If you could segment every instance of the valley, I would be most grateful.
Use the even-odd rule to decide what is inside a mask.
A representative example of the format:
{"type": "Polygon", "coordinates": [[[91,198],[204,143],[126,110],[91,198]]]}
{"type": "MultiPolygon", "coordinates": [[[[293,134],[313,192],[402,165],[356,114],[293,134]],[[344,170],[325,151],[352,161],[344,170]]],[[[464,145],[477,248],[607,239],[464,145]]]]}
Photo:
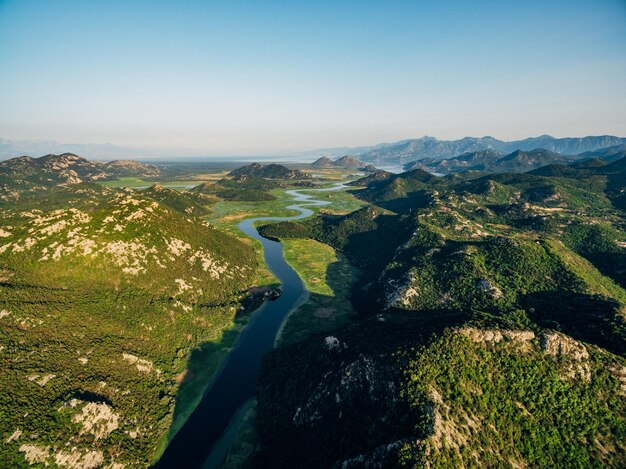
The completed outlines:
{"type": "MultiPolygon", "coordinates": [[[[75,430],[79,418],[50,425],[50,432],[68,436],[75,445],[70,453],[63,453],[48,436],[31,444],[18,444],[21,435],[29,431],[29,423],[39,429],[38,420],[21,420],[9,414],[5,417],[15,426],[13,439],[3,446],[3,459],[34,464],[67,458],[82,466],[99,466],[112,457],[114,465],[156,460],[199,403],[204,390],[250,320],[250,313],[262,303],[264,293],[278,286],[277,279],[266,266],[259,240],[243,233],[236,227],[243,218],[288,214],[291,197],[284,186],[271,188],[271,200],[254,202],[226,201],[189,192],[176,180],[143,189],[143,181],[128,177],[97,186],[74,181],[49,188],[33,186],[5,204],[3,230],[4,273],[2,330],[5,335],[2,346],[12,372],[5,376],[5,390],[23,379],[39,382],[32,390],[39,398],[22,393],[23,402],[40,405],[23,413],[54,417],[55,402],[69,402],[68,415],[81,415],[71,409],[96,409],[87,434],[75,430]],[[245,255],[251,269],[244,271],[245,263],[238,259],[234,264],[248,278],[239,282],[213,257],[228,247],[231,242],[239,256],[245,255]],[[18,351],[29,354],[40,348],[33,339],[48,343],[54,330],[59,343],[42,349],[46,352],[28,374],[29,364],[18,351]],[[107,436],[129,421],[136,424],[119,443],[113,445],[107,436]],[[109,347],[121,347],[120,372],[109,365],[103,369],[99,362],[112,358],[109,347]],[[197,261],[203,274],[177,274],[175,266],[192,268],[197,261]],[[137,377],[122,378],[124,368],[137,366],[137,377]],[[166,322],[156,320],[161,303],[169,318],[166,322]],[[141,401],[144,411],[133,415],[130,404],[141,401]],[[161,410],[150,410],[152,392],[160,396],[155,403],[161,410]],[[45,191],[48,202],[45,209],[39,204],[40,192],[45,191]],[[218,286],[221,275],[228,275],[228,289],[218,286]],[[89,349],[73,346],[71,340],[93,344],[89,349]],[[216,244],[207,245],[211,254],[199,246],[214,238],[216,244]],[[111,326],[115,332],[119,346],[109,338],[111,326]],[[145,387],[151,374],[156,378],[151,387],[145,387]],[[195,217],[208,215],[211,225],[195,217]],[[66,354],[76,353],[75,365],[66,354]],[[27,228],[22,219],[39,228],[27,228]],[[77,321],[83,324],[76,329],[70,325],[77,321]],[[105,429],[92,440],[101,425],[105,429]],[[70,298],[81,298],[76,305],[70,298]],[[37,302],[28,299],[36,294],[37,302]],[[165,287],[171,281],[175,288],[165,287]],[[24,362],[19,368],[12,364],[24,362]]],[[[323,201],[323,206],[336,204],[339,211],[361,204],[343,191],[323,201]]],[[[20,411],[11,400],[5,400],[1,408],[20,411]]],[[[223,180],[224,173],[219,173],[207,181],[223,180]]],[[[265,341],[273,345],[274,335],[265,341]]]]}
{"type": "Polygon", "coordinates": [[[550,465],[556,456],[573,464],[619,467],[626,456],[623,435],[626,315],[624,187],[624,159],[609,151],[610,157],[549,164],[524,173],[470,171],[438,177],[418,167],[398,174],[367,168],[367,173],[327,163],[290,168],[256,164],[233,170],[213,166],[154,180],[118,173],[102,175],[78,156],[47,157],[43,166],[20,159],[10,170],[2,200],[1,299],[2,360],[10,373],[0,378],[5,392],[0,403],[7,426],[0,458],[14,465],[53,464],[69,467],[132,466],[193,467],[267,467],[315,467],[412,464],[423,460],[435,465],[471,464],[478,450],[495,464],[525,461],[531,465],[550,465]],[[13,394],[15,383],[23,383],[21,394],[13,394]],[[542,424],[549,414],[555,419],[550,427],[542,424]],[[523,433],[528,444],[516,443],[523,433]]]}
{"type": "Polygon", "coordinates": [[[0,469],[626,469],[626,4],[625,0],[562,1],[214,2],[1,0],[0,5],[0,391],[0,469]]]}

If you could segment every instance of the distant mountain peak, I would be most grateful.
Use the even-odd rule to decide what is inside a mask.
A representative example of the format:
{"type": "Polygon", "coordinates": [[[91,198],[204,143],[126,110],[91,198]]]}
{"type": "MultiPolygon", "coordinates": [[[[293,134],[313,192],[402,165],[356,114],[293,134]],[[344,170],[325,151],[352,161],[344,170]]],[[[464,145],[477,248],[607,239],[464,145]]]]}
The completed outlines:
{"type": "Polygon", "coordinates": [[[311,164],[312,166],[317,167],[325,167],[332,166],[334,162],[329,158],[325,156],[323,156],[318,159],[311,164]]]}
{"type": "Polygon", "coordinates": [[[348,154],[333,160],[329,158],[324,156],[318,159],[312,163],[312,166],[321,168],[326,167],[337,167],[349,169],[356,169],[366,171],[372,171],[376,169],[372,165],[365,163],[361,161],[353,155],[348,154]]]}

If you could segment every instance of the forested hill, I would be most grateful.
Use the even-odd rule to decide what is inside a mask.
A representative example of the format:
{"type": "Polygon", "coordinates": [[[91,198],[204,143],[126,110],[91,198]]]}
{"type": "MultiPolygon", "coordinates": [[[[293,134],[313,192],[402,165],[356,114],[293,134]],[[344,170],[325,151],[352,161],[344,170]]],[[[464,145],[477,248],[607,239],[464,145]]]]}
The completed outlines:
{"type": "Polygon", "coordinates": [[[309,179],[313,176],[299,170],[292,170],[280,164],[271,164],[253,163],[236,169],[230,172],[229,175],[234,177],[241,176],[249,176],[258,178],[275,179],[285,179],[289,180],[296,179],[309,179]]]}
{"type": "Polygon", "coordinates": [[[626,451],[626,158],[610,163],[596,159],[569,165],[553,165],[525,174],[483,174],[437,177],[419,170],[364,179],[353,194],[373,204],[346,216],[323,215],[310,221],[263,226],[262,234],[274,237],[310,237],[338,248],[362,273],[351,294],[359,315],[349,326],[275,350],[265,361],[259,388],[258,405],[260,449],[253,460],[260,468],[271,462],[274,467],[449,467],[476,466],[553,467],[625,467],[626,451]]]}
{"type": "Polygon", "coordinates": [[[40,188],[59,171],[75,171],[81,179],[100,174],[83,162],[69,157],[73,167],[30,172],[13,190],[0,209],[0,401],[0,467],[51,466],[86,467],[146,467],[158,453],[171,430],[174,417],[188,411],[190,403],[180,398],[183,385],[202,390],[214,368],[206,364],[218,361],[229,344],[225,332],[231,328],[259,268],[253,248],[221,232],[195,216],[207,213],[200,199],[157,186],[139,192],[72,181],[40,188]],[[196,363],[202,356],[202,367],[196,363]]]}

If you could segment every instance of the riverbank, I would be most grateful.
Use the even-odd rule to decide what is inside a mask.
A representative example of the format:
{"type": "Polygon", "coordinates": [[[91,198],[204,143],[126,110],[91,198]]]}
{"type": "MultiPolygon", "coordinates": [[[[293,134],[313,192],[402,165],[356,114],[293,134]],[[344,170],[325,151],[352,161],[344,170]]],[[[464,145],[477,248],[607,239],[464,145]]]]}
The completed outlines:
{"type": "MultiPolygon", "coordinates": [[[[282,239],[284,258],[303,280],[307,289],[306,297],[301,299],[301,304],[294,307],[284,320],[276,336],[275,347],[300,341],[313,334],[332,330],[348,322],[355,313],[349,298],[352,286],[358,275],[358,270],[350,265],[345,257],[329,246],[314,240],[300,239],[282,239]]],[[[246,408],[238,411],[239,418],[233,421],[229,427],[229,442],[224,463],[219,465],[219,458],[213,457],[203,469],[234,469],[241,466],[254,452],[257,444],[256,421],[256,402],[246,403],[246,408]]],[[[224,451],[225,442],[221,441],[221,451],[224,451]]]]}
{"type": "MultiPolygon", "coordinates": [[[[338,253],[331,247],[313,240],[287,239],[282,241],[286,260],[298,273],[304,281],[308,291],[301,304],[293,309],[285,319],[276,336],[275,347],[304,340],[308,335],[329,331],[349,322],[355,313],[352,307],[349,297],[352,285],[358,275],[357,269],[349,265],[345,257],[338,253]]],[[[213,457],[202,469],[238,469],[254,454],[257,445],[256,414],[256,402],[251,402],[238,411],[238,418],[233,420],[229,428],[229,443],[222,442],[220,457],[223,457],[224,446],[227,446],[225,458],[213,457]]]]}
{"type": "Polygon", "coordinates": [[[350,294],[352,286],[358,275],[357,269],[351,266],[343,255],[335,251],[332,247],[311,239],[286,239],[281,241],[284,246],[285,259],[298,273],[305,282],[309,294],[307,300],[289,314],[279,332],[276,339],[277,346],[300,341],[313,334],[320,333],[335,329],[348,322],[355,313],[350,302],[350,294]]]}
{"type": "MultiPolygon", "coordinates": [[[[333,202],[326,200],[316,200],[314,195],[304,194],[297,190],[285,191],[296,203],[283,208],[298,211],[299,215],[291,216],[250,218],[240,222],[238,226],[246,235],[262,244],[264,257],[268,267],[281,282],[283,294],[276,300],[268,303],[259,311],[254,314],[249,324],[241,333],[237,342],[225,359],[223,365],[217,373],[195,410],[173,438],[156,467],[179,467],[181,463],[188,467],[199,467],[206,459],[214,443],[220,439],[235,413],[244,402],[255,395],[257,377],[263,355],[273,348],[276,334],[286,316],[294,307],[299,306],[305,291],[304,285],[298,274],[284,259],[281,244],[261,237],[254,226],[259,222],[300,219],[310,216],[315,212],[308,207],[328,206],[333,202]]],[[[306,192],[327,192],[338,191],[346,186],[341,183],[337,183],[332,186],[315,190],[307,189],[306,192]]]]}

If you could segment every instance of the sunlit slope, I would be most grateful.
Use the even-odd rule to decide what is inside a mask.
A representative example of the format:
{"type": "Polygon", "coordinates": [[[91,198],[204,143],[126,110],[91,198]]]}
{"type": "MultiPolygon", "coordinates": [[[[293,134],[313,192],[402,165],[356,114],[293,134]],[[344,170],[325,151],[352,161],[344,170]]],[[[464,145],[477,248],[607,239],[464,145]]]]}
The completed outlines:
{"type": "Polygon", "coordinates": [[[266,360],[259,389],[258,412],[260,451],[252,458],[255,465],[322,467],[454,467],[478,465],[525,467],[623,467],[626,462],[625,430],[626,344],[626,215],[623,210],[624,164],[622,160],[609,164],[586,163],[546,169],[539,174],[471,174],[438,178],[419,170],[360,181],[366,187],[352,192],[373,205],[344,216],[323,215],[308,221],[267,225],[260,232],[276,238],[312,238],[339,249],[362,272],[350,293],[358,314],[351,324],[276,350],[266,360]]]}
{"type": "Polygon", "coordinates": [[[208,341],[219,345],[224,330],[231,328],[243,294],[254,277],[257,264],[253,249],[199,220],[162,205],[146,193],[80,186],[54,190],[53,210],[34,202],[31,208],[3,210],[0,235],[0,361],[5,372],[0,375],[0,424],[3,440],[11,440],[0,447],[0,465],[21,466],[31,463],[60,464],[71,461],[82,467],[113,464],[145,465],[151,460],[159,439],[169,428],[179,384],[194,378],[186,370],[191,350],[208,341]]]}

